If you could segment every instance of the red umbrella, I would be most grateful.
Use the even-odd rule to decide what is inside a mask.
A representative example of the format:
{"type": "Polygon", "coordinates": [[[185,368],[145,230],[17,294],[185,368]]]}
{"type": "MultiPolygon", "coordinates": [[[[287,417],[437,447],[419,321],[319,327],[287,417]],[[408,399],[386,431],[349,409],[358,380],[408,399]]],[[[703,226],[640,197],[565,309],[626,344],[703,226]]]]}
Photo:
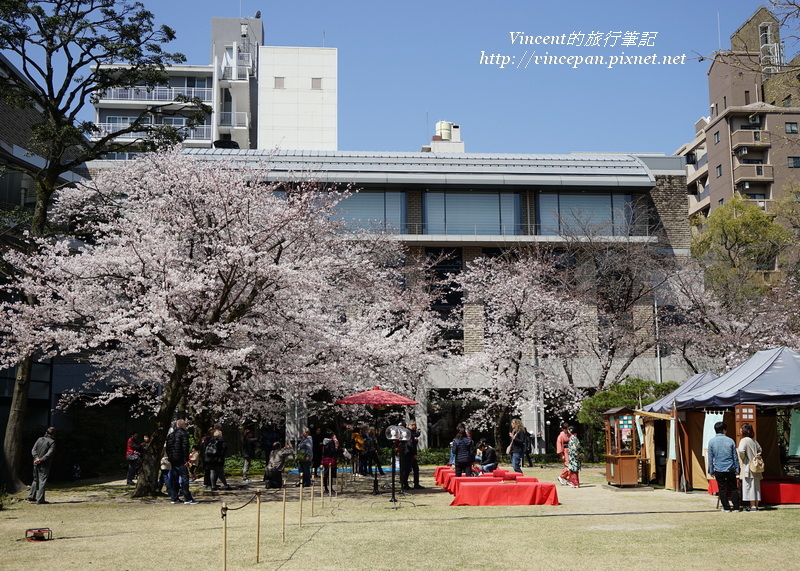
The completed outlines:
{"type": "Polygon", "coordinates": [[[334,404],[352,404],[375,405],[415,405],[419,404],[418,402],[393,392],[382,390],[377,386],[372,389],[355,394],[339,400],[334,404]]]}

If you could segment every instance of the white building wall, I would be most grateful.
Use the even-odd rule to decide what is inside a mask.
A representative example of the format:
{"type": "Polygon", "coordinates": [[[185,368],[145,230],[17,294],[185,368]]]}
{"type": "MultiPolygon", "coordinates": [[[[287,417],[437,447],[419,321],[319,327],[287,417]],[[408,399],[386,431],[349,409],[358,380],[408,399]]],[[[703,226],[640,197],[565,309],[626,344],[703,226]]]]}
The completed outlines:
{"type": "Polygon", "coordinates": [[[258,130],[257,148],[263,149],[336,151],[338,143],[337,122],[337,50],[333,48],[289,47],[261,46],[259,57],[258,130]]]}

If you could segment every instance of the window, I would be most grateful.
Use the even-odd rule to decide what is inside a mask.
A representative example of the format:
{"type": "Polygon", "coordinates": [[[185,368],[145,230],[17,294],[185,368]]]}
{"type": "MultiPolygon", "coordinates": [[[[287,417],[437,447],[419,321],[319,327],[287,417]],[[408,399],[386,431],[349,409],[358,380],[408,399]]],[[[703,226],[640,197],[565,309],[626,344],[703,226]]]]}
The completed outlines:
{"type": "Polygon", "coordinates": [[[750,91],[746,90],[744,92],[744,99],[745,105],[749,105],[751,101],[750,100],[750,91]]]}
{"type": "Polygon", "coordinates": [[[322,78],[311,78],[311,89],[314,90],[321,90],[322,88],[322,78]]]}
{"type": "Polygon", "coordinates": [[[722,165],[717,165],[715,171],[716,169],[716,175],[718,178],[722,176],[722,165]]]}
{"type": "Polygon", "coordinates": [[[785,132],[788,134],[797,134],[798,132],[798,123],[796,122],[789,122],[785,123],[785,132]]]}
{"type": "Polygon", "coordinates": [[[783,99],[782,104],[783,107],[791,107],[793,106],[793,102],[792,97],[790,94],[783,99]]]}
{"type": "Polygon", "coordinates": [[[714,143],[717,144],[720,142],[720,132],[718,131],[716,132],[715,132],[713,136],[714,138],[714,143]]]}
{"type": "Polygon", "coordinates": [[[277,89],[285,89],[285,77],[274,77],[274,88],[277,89]]]}
{"type": "Polygon", "coordinates": [[[540,235],[564,235],[589,233],[608,236],[613,235],[617,236],[632,235],[634,220],[631,194],[591,193],[547,193],[543,192],[538,195],[537,214],[540,235]]]}
{"type": "Polygon", "coordinates": [[[726,109],[727,109],[727,97],[725,96],[723,96],[723,108],[726,109]]]}
{"type": "Polygon", "coordinates": [[[800,168],[800,157],[794,156],[787,157],[788,159],[788,167],[791,168],[800,168]]]}
{"type": "Polygon", "coordinates": [[[186,77],[186,88],[206,88],[210,87],[210,78],[204,77],[186,77]]]}
{"type": "Polygon", "coordinates": [[[337,213],[332,217],[346,221],[348,228],[355,229],[364,229],[394,233],[409,233],[406,227],[406,193],[401,191],[362,191],[345,198],[336,207],[337,213]]]}
{"type": "Polygon", "coordinates": [[[424,234],[511,235],[520,234],[521,222],[520,195],[516,193],[457,191],[427,191],[424,196],[424,234]]]}
{"type": "Polygon", "coordinates": [[[162,122],[163,125],[169,125],[175,127],[182,127],[186,125],[186,117],[163,117],[162,122]]]}

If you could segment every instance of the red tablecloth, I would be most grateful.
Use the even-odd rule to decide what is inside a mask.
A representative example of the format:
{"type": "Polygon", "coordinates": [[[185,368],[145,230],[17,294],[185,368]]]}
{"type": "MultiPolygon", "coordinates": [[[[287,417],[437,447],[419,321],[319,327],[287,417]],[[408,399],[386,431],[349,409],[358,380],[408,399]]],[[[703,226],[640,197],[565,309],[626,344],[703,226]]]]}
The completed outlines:
{"type": "Polygon", "coordinates": [[[500,482],[488,482],[478,479],[474,481],[460,485],[458,491],[450,505],[454,506],[467,505],[474,506],[497,505],[558,505],[556,485],[548,482],[541,483],[525,482],[504,483],[500,482]]]}
{"type": "MultiPolygon", "coordinates": [[[[761,501],[770,504],[793,504],[800,503],[800,484],[792,481],[787,481],[787,478],[781,478],[769,479],[762,479],[761,486],[761,501]]],[[[718,493],[717,480],[713,479],[708,481],[708,494],[714,494],[718,493]]]]}
{"type": "Polygon", "coordinates": [[[449,481],[455,477],[455,471],[449,472],[441,472],[441,486],[445,489],[449,489],[449,481]]]}
{"type": "Polygon", "coordinates": [[[476,482],[480,483],[493,482],[503,482],[503,479],[499,478],[483,478],[467,477],[461,476],[463,477],[455,477],[450,480],[447,491],[454,495],[457,493],[461,485],[466,484],[470,484],[476,482]]]}
{"type": "Polygon", "coordinates": [[[521,483],[534,483],[539,482],[538,478],[531,476],[523,476],[521,475],[516,478],[516,482],[521,483]]]}
{"type": "Polygon", "coordinates": [[[435,484],[441,486],[443,483],[443,474],[447,472],[453,473],[454,469],[450,466],[437,466],[435,469],[434,476],[435,484]]]}

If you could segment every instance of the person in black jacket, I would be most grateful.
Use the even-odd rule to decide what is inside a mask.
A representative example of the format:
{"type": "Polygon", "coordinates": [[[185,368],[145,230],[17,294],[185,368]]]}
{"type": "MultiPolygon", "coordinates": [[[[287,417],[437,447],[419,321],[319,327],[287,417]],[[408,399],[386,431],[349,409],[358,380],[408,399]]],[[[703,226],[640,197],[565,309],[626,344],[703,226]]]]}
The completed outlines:
{"type": "Polygon", "coordinates": [[[212,438],[205,444],[204,459],[206,467],[210,472],[210,483],[212,491],[219,490],[218,481],[222,483],[227,491],[231,489],[227,482],[224,471],[224,464],[227,451],[227,444],[223,438],[221,430],[217,429],[213,432],[212,438]]]}
{"type": "Polygon", "coordinates": [[[407,490],[412,489],[409,483],[409,477],[413,471],[413,489],[424,489],[419,482],[418,445],[420,433],[417,429],[417,425],[415,421],[411,421],[409,425],[410,439],[404,443],[401,460],[401,470],[400,474],[401,488],[407,490]]]}
{"type": "Polygon", "coordinates": [[[472,475],[472,465],[475,457],[474,450],[474,444],[471,438],[467,435],[467,431],[463,425],[459,425],[457,433],[452,443],[451,447],[454,454],[455,472],[456,477],[472,475]]]}
{"type": "Polygon", "coordinates": [[[256,446],[258,442],[252,429],[245,429],[242,447],[242,456],[243,460],[242,481],[245,483],[250,483],[249,474],[252,461],[256,456],[256,446]]]}
{"type": "Polygon", "coordinates": [[[175,429],[167,436],[166,449],[168,458],[172,468],[170,471],[171,495],[171,503],[176,504],[180,503],[178,492],[179,488],[183,494],[184,504],[197,504],[198,502],[194,500],[189,490],[189,475],[187,465],[189,453],[189,440],[186,431],[187,422],[184,419],[180,419],[175,422],[175,429]]]}
{"type": "Polygon", "coordinates": [[[483,473],[491,472],[497,468],[498,464],[498,460],[496,452],[485,440],[482,439],[478,447],[481,451],[481,461],[480,468],[483,473]]]}

